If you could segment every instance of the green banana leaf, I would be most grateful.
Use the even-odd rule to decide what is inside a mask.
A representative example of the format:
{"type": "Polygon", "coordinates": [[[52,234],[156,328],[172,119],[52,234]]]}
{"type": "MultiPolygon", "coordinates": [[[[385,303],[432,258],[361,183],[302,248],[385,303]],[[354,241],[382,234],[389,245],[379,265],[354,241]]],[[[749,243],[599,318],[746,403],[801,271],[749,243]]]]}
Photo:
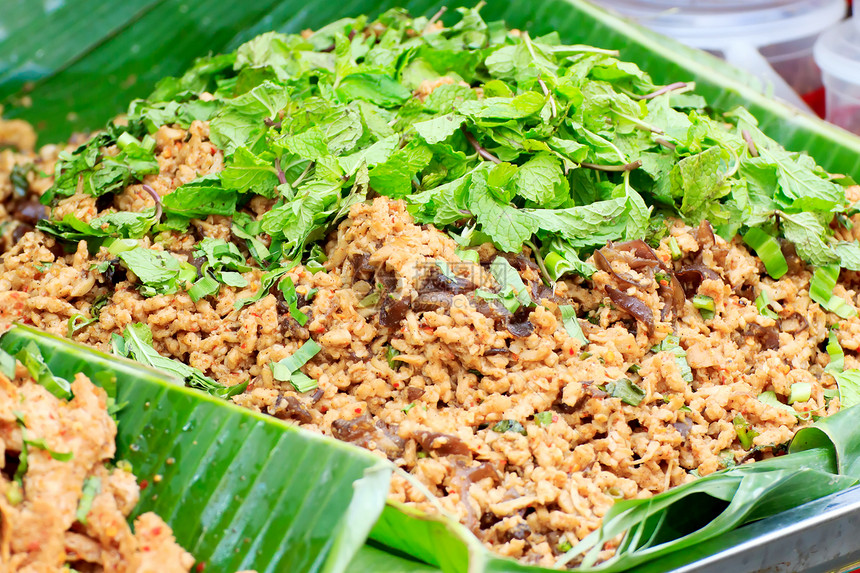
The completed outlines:
{"type": "Polygon", "coordinates": [[[15,327],[0,338],[0,348],[14,354],[32,340],[37,344],[52,373],[69,378],[81,371],[99,385],[116,384],[117,404],[127,404],[118,414],[117,458],[130,461],[139,480],[148,482],[133,516],[148,510],[157,512],[172,527],[180,544],[206,565],[206,571],[233,571],[255,568],[258,572],[305,571],[337,572],[347,570],[355,554],[359,572],[366,563],[381,571],[433,571],[370,547],[359,551],[386,501],[391,473],[389,465],[366,451],[295,428],[272,417],[261,415],[187,388],[157,372],[130,361],[109,356],[21,325],[15,327]]]}
{"type": "MultiPolygon", "coordinates": [[[[0,101],[7,103],[7,117],[21,117],[35,123],[45,142],[64,140],[72,131],[100,128],[108,118],[124,111],[132,98],[146,96],[160,77],[181,74],[197,56],[229,50],[258,33],[274,29],[293,32],[322,25],[338,17],[377,13],[399,5],[416,14],[433,13],[442,6],[473,5],[472,1],[407,0],[349,0],[335,4],[321,0],[249,0],[242,2],[167,0],[134,0],[117,4],[94,0],[74,0],[40,3],[18,0],[0,18],[0,57],[0,101]]],[[[615,16],[584,0],[549,0],[513,2],[506,0],[489,0],[483,11],[488,19],[505,19],[510,25],[541,34],[556,30],[566,43],[584,43],[620,50],[624,59],[636,62],[659,82],[696,81],[699,91],[719,110],[745,104],[759,120],[764,131],[789,149],[808,151],[826,170],[849,175],[860,174],[860,138],[766,97],[756,79],[704,53],[689,48],[615,16]]]]}

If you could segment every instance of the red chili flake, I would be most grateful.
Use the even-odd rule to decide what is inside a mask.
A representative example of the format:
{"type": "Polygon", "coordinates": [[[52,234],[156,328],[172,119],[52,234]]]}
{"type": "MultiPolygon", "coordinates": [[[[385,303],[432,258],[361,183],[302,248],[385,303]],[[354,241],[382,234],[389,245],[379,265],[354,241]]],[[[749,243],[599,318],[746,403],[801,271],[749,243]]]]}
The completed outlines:
{"type": "Polygon", "coordinates": [[[399,383],[397,382],[395,382],[391,385],[396,389],[400,388],[399,387],[399,383]]]}
{"type": "Polygon", "coordinates": [[[514,361],[519,361],[519,355],[515,353],[511,353],[511,355],[514,361]]]}
{"type": "Polygon", "coordinates": [[[148,486],[149,484],[148,480],[144,479],[140,481],[140,488],[141,490],[145,490],[148,486]]]}
{"type": "Polygon", "coordinates": [[[355,412],[359,414],[363,411],[362,410],[360,407],[355,409],[355,412]]]}
{"type": "Polygon", "coordinates": [[[215,147],[214,146],[210,146],[210,154],[214,156],[215,155],[217,151],[215,147]]]}
{"type": "Polygon", "coordinates": [[[150,547],[148,546],[143,546],[142,548],[144,552],[148,552],[150,551],[150,547]]]}
{"type": "Polygon", "coordinates": [[[162,528],[160,527],[156,527],[152,530],[152,534],[155,536],[157,536],[161,534],[162,530],[162,528]]]}
{"type": "Polygon", "coordinates": [[[242,343],[241,346],[241,347],[243,350],[246,349],[246,343],[242,343]]]}
{"type": "Polygon", "coordinates": [[[576,354],[575,353],[574,349],[572,348],[569,349],[569,354],[572,355],[576,354]]]}
{"type": "Polygon", "coordinates": [[[324,414],[328,411],[328,407],[327,406],[323,406],[320,408],[320,412],[324,414]]]}
{"type": "Polygon", "coordinates": [[[205,569],[206,565],[206,563],[204,562],[199,562],[196,567],[196,571],[199,573],[203,571],[205,569]]]}

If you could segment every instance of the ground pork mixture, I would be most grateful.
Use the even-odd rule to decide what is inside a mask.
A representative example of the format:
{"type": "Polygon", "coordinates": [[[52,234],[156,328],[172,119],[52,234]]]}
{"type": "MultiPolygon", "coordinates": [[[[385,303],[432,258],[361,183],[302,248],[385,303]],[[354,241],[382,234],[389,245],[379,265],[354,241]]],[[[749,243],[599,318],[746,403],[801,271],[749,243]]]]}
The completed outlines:
{"type": "MultiPolygon", "coordinates": [[[[38,156],[5,152],[0,158],[0,196],[5,202],[6,241],[0,264],[0,308],[13,318],[63,336],[72,315],[88,316],[96,299],[108,297],[97,321],[73,334],[74,340],[107,350],[110,336],[139,321],[151,327],[156,350],[197,368],[227,386],[251,381],[236,403],[358,445],[390,459],[424,484],[445,507],[497,553],[544,565],[598,527],[602,517],[616,500],[649,496],[722,468],[779,454],[799,427],[840,408],[833,378],[822,374],[830,359],[824,347],[832,326],[846,352],[845,368],[859,367],[860,319],[843,320],[822,310],[809,296],[810,270],[786,248],[791,271],[779,280],[769,279],[762,264],[742,243],[715,237],[707,223],[695,230],[677,222],[656,250],[640,242],[608,246],[590,259],[600,270],[588,281],[578,278],[546,287],[530,254],[502,255],[489,244],[479,247],[479,264],[460,260],[454,240],[432,227],[415,225],[404,202],[380,198],[355,206],[323,246],[329,261],[315,273],[299,265],[290,271],[307,324],[296,323],[277,288],[247,307],[233,308],[237,299],[252,296],[260,287],[261,271],[244,272],[248,288],[221,287],[219,295],[193,302],[186,293],[142,297],[136,276],[114,265],[102,272],[97,265],[113,259],[106,249],[91,253],[83,241],[66,251],[50,237],[34,230],[23,208],[51,182],[31,170],[25,196],[15,197],[9,178],[11,165],[32,162],[49,173],[53,149],[38,156]],[[477,289],[499,290],[486,266],[500,255],[510,262],[538,305],[512,313],[476,294],[477,289]],[[271,364],[293,354],[310,337],[323,348],[301,371],[318,381],[318,389],[303,394],[272,376],[271,364]],[[565,326],[558,306],[572,305],[588,343],[582,344],[565,326]],[[785,405],[791,386],[801,381],[812,385],[809,400],[785,405]],[[705,318],[690,299],[697,294],[713,298],[714,316],[705,318]],[[777,318],[762,316],[753,301],[764,291],[777,318]],[[672,269],[680,282],[670,286],[661,269],[672,269]],[[759,394],[772,391],[782,404],[759,400],[759,394]],[[668,242],[683,255],[673,260],[668,242]]],[[[162,196],[195,177],[220,170],[222,154],[208,140],[208,125],[196,121],[188,132],[164,126],[156,135],[160,173],[144,180],[162,196]]],[[[193,220],[190,234],[166,233],[140,243],[190,261],[193,245],[206,236],[232,240],[246,253],[244,242],[233,236],[228,217],[193,220]]],[[[85,221],[116,209],[142,210],[153,202],[138,184],[105,201],[79,194],[61,201],[52,218],[74,212],[85,221]]],[[[418,487],[398,477],[391,484],[391,498],[430,508],[418,487]]],[[[835,293],[857,307],[856,274],[844,273],[835,293]]],[[[255,197],[243,210],[259,219],[273,201],[255,197]]]]}
{"type": "Polygon", "coordinates": [[[133,474],[120,467],[109,466],[115,452],[116,424],[107,411],[106,394],[80,373],[70,385],[74,398],[68,401],[57,398],[31,378],[26,368],[18,363],[14,381],[0,374],[0,446],[5,454],[0,472],[0,563],[4,572],[44,572],[59,571],[66,567],[82,572],[188,572],[194,563],[193,557],[177,544],[169,527],[154,513],[144,513],[134,520],[134,533],[126,520],[138,501],[140,489],[133,474]],[[21,464],[26,464],[26,471],[20,472],[21,464]],[[26,448],[26,458],[20,454],[26,448]]]}

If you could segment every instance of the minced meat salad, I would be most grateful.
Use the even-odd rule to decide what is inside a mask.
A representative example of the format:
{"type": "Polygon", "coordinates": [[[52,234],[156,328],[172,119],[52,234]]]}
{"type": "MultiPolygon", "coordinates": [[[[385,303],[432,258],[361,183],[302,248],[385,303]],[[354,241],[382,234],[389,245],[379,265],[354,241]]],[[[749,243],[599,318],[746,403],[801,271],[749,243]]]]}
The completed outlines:
{"type": "Polygon", "coordinates": [[[28,573],[62,571],[133,573],[188,573],[194,563],[193,557],[177,544],[170,528],[154,512],[143,513],[135,519],[133,533],[126,519],[139,501],[140,488],[129,468],[110,464],[115,452],[116,423],[109,414],[109,399],[104,390],[93,385],[85,375],[79,373],[71,383],[52,377],[37,350],[22,350],[23,364],[14,360],[3,365],[0,374],[0,447],[4,455],[0,475],[0,562],[3,571],[28,573]]]}
{"type": "MultiPolygon", "coordinates": [[[[30,128],[7,121],[0,132],[20,149],[0,152],[3,246],[0,262],[0,308],[6,317],[156,366],[222,398],[368,449],[406,470],[495,552],[546,566],[595,528],[615,500],[649,496],[726,467],[781,454],[798,428],[857,401],[859,328],[857,293],[860,248],[851,205],[860,192],[824,172],[806,155],[788,152],[766,137],[743,108],[716,116],[690,84],[654,85],[648,75],[604,49],[562,45],[556,34],[539,37],[484,21],[476,10],[464,10],[454,26],[393,11],[376,21],[348,18],[300,35],[262,34],[233,53],[200,59],[183,77],[164,79],[148,99],[132,102],[128,115],[91,138],[33,153],[30,128]]],[[[390,497],[431,510],[420,487],[396,476],[390,497]]]]}

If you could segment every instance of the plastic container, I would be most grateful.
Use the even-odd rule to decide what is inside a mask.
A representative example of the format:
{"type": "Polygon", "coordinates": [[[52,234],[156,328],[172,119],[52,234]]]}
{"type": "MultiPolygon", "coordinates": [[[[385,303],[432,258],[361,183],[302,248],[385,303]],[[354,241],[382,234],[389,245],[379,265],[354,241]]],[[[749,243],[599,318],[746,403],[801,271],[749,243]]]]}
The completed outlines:
{"type": "Polygon", "coordinates": [[[617,11],[656,31],[692,46],[709,51],[758,76],[775,95],[799,108],[810,111],[798,94],[809,94],[822,87],[821,75],[813,57],[813,46],[819,34],[835,25],[846,15],[846,0],[602,0],[601,4],[617,11]]]}
{"type": "Polygon", "coordinates": [[[826,120],[860,135],[860,19],[856,16],[822,35],[814,46],[814,56],[821,70],[826,91],[826,120]]]}

